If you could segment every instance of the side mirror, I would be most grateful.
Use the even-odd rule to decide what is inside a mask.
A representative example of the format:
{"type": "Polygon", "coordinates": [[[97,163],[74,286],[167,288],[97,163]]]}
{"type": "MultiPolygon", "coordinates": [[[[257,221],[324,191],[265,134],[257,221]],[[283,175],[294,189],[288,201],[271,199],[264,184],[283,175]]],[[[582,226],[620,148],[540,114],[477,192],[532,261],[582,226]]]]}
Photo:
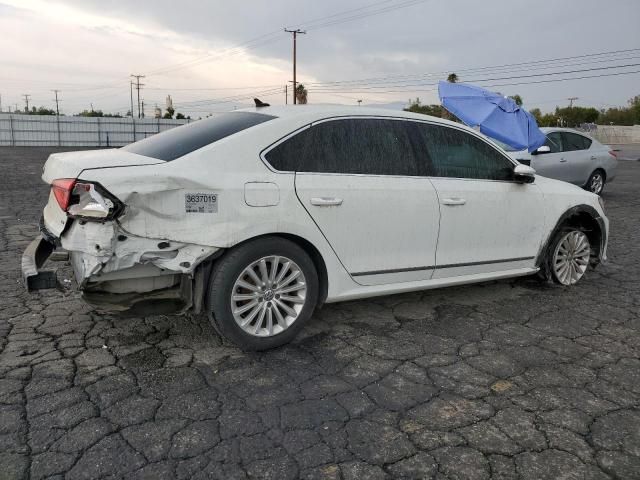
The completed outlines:
{"type": "Polygon", "coordinates": [[[521,164],[515,166],[513,171],[514,175],[514,180],[521,183],[533,183],[535,179],[535,169],[529,166],[521,164]]]}
{"type": "Polygon", "coordinates": [[[535,155],[544,154],[552,152],[550,147],[546,145],[543,145],[541,146],[533,152],[530,154],[535,155]]]}

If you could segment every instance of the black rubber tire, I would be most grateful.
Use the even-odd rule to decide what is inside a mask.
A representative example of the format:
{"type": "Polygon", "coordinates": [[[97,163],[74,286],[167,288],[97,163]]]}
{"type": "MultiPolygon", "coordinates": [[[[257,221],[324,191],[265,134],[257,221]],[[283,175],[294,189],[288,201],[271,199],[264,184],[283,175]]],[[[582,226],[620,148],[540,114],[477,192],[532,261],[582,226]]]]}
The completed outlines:
{"type": "Polygon", "coordinates": [[[293,242],[279,237],[262,237],[242,244],[232,249],[217,261],[212,271],[207,291],[207,299],[206,303],[208,316],[214,327],[222,336],[242,349],[248,351],[260,351],[279,347],[291,341],[310,319],[316,307],[319,288],[318,276],[314,263],[306,252],[299,246],[293,242]],[[230,299],[234,283],[243,270],[250,264],[263,257],[272,255],[279,255],[288,257],[300,267],[305,277],[307,285],[306,301],[298,317],[291,326],[279,334],[269,337],[259,337],[251,335],[242,330],[235,320],[232,313],[230,299]]]}
{"type": "Polygon", "coordinates": [[[606,184],[606,173],[601,169],[596,169],[590,176],[585,186],[585,190],[589,191],[598,195],[601,195],[603,191],[606,184]],[[601,188],[599,192],[593,192],[590,187],[593,179],[597,174],[601,175],[603,183],[601,188]]]}
{"type": "MultiPolygon", "coordinates": [[[[578,231],[585,232],[580,227],[570,226],[565,226],[558,229],[549,245],[545,261],[548,275],[554,283],[565,286],[557,277],[555,271],[553,267],[553,255],[558,244],[564,235],[572,231],[578,231]]],[[[579,279],[577,283],[579,283],[587,272],[579,279]]],[[[588,266],[587,269],[588,272],[588,266]]]]}

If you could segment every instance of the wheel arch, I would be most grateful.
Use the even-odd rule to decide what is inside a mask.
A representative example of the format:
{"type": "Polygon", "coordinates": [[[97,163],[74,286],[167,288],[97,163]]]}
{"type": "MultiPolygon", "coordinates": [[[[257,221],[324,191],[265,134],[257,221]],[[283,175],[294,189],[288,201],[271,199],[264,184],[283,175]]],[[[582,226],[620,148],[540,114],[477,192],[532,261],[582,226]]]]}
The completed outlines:
{"type": "MultiPolygon", "coordinates": [[[[278,237],[286,239],[294,243],[303,249],[308,254],[315,266],[318,276],[319,289],[317,306],[320,307],[326,300],[328,293],[328,273],[326,263],[321,253],[313,243],[306,239],[298,235],[284,232],[276,232],[272,233],[266,233],[245,239],[229,248],[220,251],[220,254],[212,258],[208,262],[204,262],[198,267],[204,272],[200,280],[206,282],[202,287],[202,291],[206,293],[211,270],[215,268],[215,264],[228,252],[245,243],[262,238],[273,237],[278,237]]],[[[198,305],[199,311],[202,305],[198,305]]]]}
{"type": "Polygon", "coordinates": [[[595,208],[589,205],[582,204],[573,207],[567,210],[560,216],[539,252],[536,261],[536,266],[542,270],[544,275],[548,277],[547,260],[550,256],[551,245],[558,231],[563,228],[569,226],[574,226],[582,228],[586,235],[592,248],[591,263],[594,267],[601,262],[605,244],[606,244],[606,231],[603,220],[595,208]]]}

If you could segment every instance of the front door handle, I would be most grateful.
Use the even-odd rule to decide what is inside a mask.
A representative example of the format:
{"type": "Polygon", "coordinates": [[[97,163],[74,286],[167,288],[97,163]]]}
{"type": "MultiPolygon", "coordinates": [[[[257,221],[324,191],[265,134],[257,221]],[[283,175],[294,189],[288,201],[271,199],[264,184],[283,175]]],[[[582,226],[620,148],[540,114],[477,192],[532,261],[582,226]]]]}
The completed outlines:
{"type": "Polygon", "coordinates": [[[441,203],[444,205],[455,206],[463,205],[466,204],[466,200],[463,198],[459,198],[455,197],[457,198],[447,198],[443,199],[441,203]]]}
{"type": "Polygon", "coordinates": [[[591,155],[590,160],[592,160],[592,161],[597,159],[597,157],[596,156],[592,156],[591,155]]]}
{"type": "Polygon", "coordinates": [[[329,197],[312,197],[311,200],[311,204],[317,206],[337,206],[341,205],[343,201],[341,198],[329,197]]]}

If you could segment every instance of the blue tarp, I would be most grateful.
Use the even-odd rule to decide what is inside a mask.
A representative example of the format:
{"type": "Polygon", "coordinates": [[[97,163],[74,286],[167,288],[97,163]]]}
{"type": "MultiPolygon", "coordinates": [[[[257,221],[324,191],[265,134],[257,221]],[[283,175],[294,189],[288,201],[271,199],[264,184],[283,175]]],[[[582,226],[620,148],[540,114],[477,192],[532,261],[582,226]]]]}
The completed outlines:
{"type": "Polygon", "coordinates": [[[441,81],[438,89],[442,105],[466,124],[472,127],[479,126],[481,132],[510,146],[517,150],[527,149],[530,153],[545,143],[546,137],[538,128],[535,118],[528,112],[520,107],[511,99],[498,94],[473,85],[461,83],[453,83],[441,81]]]}

